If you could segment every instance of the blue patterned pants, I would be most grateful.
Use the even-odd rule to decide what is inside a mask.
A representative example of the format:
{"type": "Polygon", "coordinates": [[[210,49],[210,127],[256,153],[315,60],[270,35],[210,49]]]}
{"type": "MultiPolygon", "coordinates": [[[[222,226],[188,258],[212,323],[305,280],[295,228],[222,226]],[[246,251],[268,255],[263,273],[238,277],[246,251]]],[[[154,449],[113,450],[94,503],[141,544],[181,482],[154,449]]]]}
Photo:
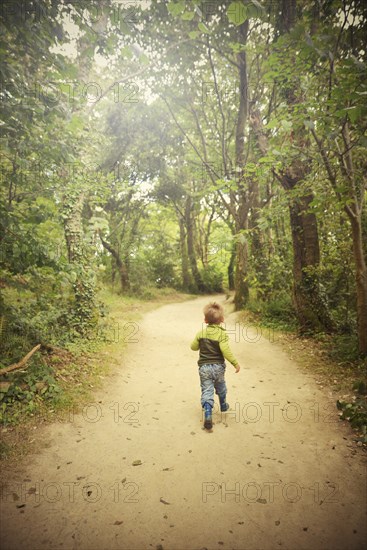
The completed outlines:
{"type": "Polygon", "coordinates": [[[213,408],[214,404],[214,389],[220,400],[224,402],[226,397],[227,390],[224,376],[226,368],[224,364],[205,364],[200,366],[199,367],[199,372],[201,387],[201,404],[203,408],[205,403],[207,403],[213,408]]]}

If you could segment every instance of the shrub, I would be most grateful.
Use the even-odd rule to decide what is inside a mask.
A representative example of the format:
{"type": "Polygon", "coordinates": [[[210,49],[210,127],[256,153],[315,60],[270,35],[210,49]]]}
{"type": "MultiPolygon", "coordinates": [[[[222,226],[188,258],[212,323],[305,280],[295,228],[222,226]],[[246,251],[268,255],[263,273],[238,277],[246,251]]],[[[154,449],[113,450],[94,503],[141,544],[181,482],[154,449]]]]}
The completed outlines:
{"type": "Polygon", "coordinates": [[[200,274],[205,287],[205,291],[209,293],[219,293],[223,292],[223,275],[218,268],[214,267],[210,267],[201,269],[200,274]]]}

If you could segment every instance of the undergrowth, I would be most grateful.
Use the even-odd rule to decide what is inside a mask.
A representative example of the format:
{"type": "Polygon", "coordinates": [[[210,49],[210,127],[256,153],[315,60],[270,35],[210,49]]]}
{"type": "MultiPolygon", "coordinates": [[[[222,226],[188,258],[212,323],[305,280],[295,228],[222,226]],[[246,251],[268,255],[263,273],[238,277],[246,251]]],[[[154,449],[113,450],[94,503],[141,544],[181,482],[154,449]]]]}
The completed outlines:
{"type": "MultiPolygon", "coordinates": [[[[61,348],[57,346],[58,342],[53,341],[52,345],[45,345],[29,359],[26,365],[19,369],[0,376],[0,418],[1,432],[0,457],[5,458],[11,456],[24,445],[30,428],[44,421],[66,418],[70,411],[76,413],[91,397],[92,390],[100,386],[110,370],[114,360],[109,359],[108,363],[101,359],[101,352],[115,350],[121,351],[134,338],[135,332],[139,329],[138,322],[142,314],[165,303],[188,300],[194,296],[181,294],[171,289],[150,289],[143,297],[117,295],[108,288],[104,288],[100,293],[99,298],[103,304],[102,314],[97,331],[84,338],[63,340],[61,348]],[[23,435],[19,437],[21,430],[23,435]]],[[[2,368],[20,359],[38,342],[27,333],[10,339],[3,338],[0,353],[2,360],[2,368]]]]}
{"type": "Polygon", "coordinates": [[[271,328],[271,341],[278,341],[289,350],[291,349],[295,359],[319,376],[323,377],[326,384],[339,394],[336,404],[341,420],[349,421],[352,427],[356,432],[356,440],[359,444],[367,445],[367,362],[366,358],[361,357],[358,351],[358,341],[356,333],[335,333],[331,334],[319,333],[305,336],[300,334],[295,313],[289,297],[281,294],[277,298],[266,302],[259,302],[252,295],[246,309],[241,314],[241,321],[246,324],[252,324],[260,328],[271,328]]]}

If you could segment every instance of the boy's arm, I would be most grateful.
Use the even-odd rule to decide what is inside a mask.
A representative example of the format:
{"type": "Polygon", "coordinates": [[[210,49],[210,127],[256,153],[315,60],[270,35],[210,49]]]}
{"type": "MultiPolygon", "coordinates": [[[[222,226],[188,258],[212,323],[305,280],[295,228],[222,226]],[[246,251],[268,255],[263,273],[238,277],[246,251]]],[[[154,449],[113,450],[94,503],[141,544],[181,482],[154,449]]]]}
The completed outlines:
{"type": "Polygon", "coordinates": [[[234,367],[238,367],[239,364],[233,353],[230,348],[228,335],[225,332],[224,337],[221,338],[221,339],[219,343],[221,351],[225,359],[229,361],[234,367]]]}
{"type": "Polygon", "coordinates": [[[192,343],[191,344],[191,349],[195,351],[199,350],[199,342],[198,335],[196,335],[192,343]]]}

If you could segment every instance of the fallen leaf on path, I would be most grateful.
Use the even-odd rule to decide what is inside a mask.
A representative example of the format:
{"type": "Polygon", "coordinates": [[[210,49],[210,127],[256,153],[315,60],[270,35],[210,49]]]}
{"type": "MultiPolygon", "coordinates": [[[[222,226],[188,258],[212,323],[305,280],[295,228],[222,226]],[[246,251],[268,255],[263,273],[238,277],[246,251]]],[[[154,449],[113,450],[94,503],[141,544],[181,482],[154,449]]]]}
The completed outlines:
{"type": "Polygon", "coordinates": [[[160,498],[160,502],[166,505],[170,505],[170,503],[166,501],[162,498],[160,498]]]}
{"type": "Polygon", "coordinates": [[[275,525],[278,526],[280,525],[280,521],[278,519],[276,522],[275,520],[275,525]]]}
{"type": "Polygon", "coordinates": [[[121,481],[122,484],[126,482],[126,477],[122,479],[124,480],[121,481]]]}
{"type": "Polygon", "coordinates": [[[134,461],[133,461],[132,465],[135,466],[142,465],[142,464],[141,460],[136,460],[134,461]]]}
{"type": "Polygon", "coordinates": [[[122,521],[117,521],[117,519],[114,523],[114,525],[120,525],[124,522],[122,521]]]}
{"type": "Polygon", "coordinates": [[[163,468],[162,472],[163,471],[171,471],[175,469],[172,467],[166,467],[168,468],[163,468]]]}
{"type": "Polygon", "coordinates": [[[262,504],[266,504],[267,502],[267,500],[265,499],[259,498],[258,500],[257,498],[257,502],[261,503],[262,504]]]}

